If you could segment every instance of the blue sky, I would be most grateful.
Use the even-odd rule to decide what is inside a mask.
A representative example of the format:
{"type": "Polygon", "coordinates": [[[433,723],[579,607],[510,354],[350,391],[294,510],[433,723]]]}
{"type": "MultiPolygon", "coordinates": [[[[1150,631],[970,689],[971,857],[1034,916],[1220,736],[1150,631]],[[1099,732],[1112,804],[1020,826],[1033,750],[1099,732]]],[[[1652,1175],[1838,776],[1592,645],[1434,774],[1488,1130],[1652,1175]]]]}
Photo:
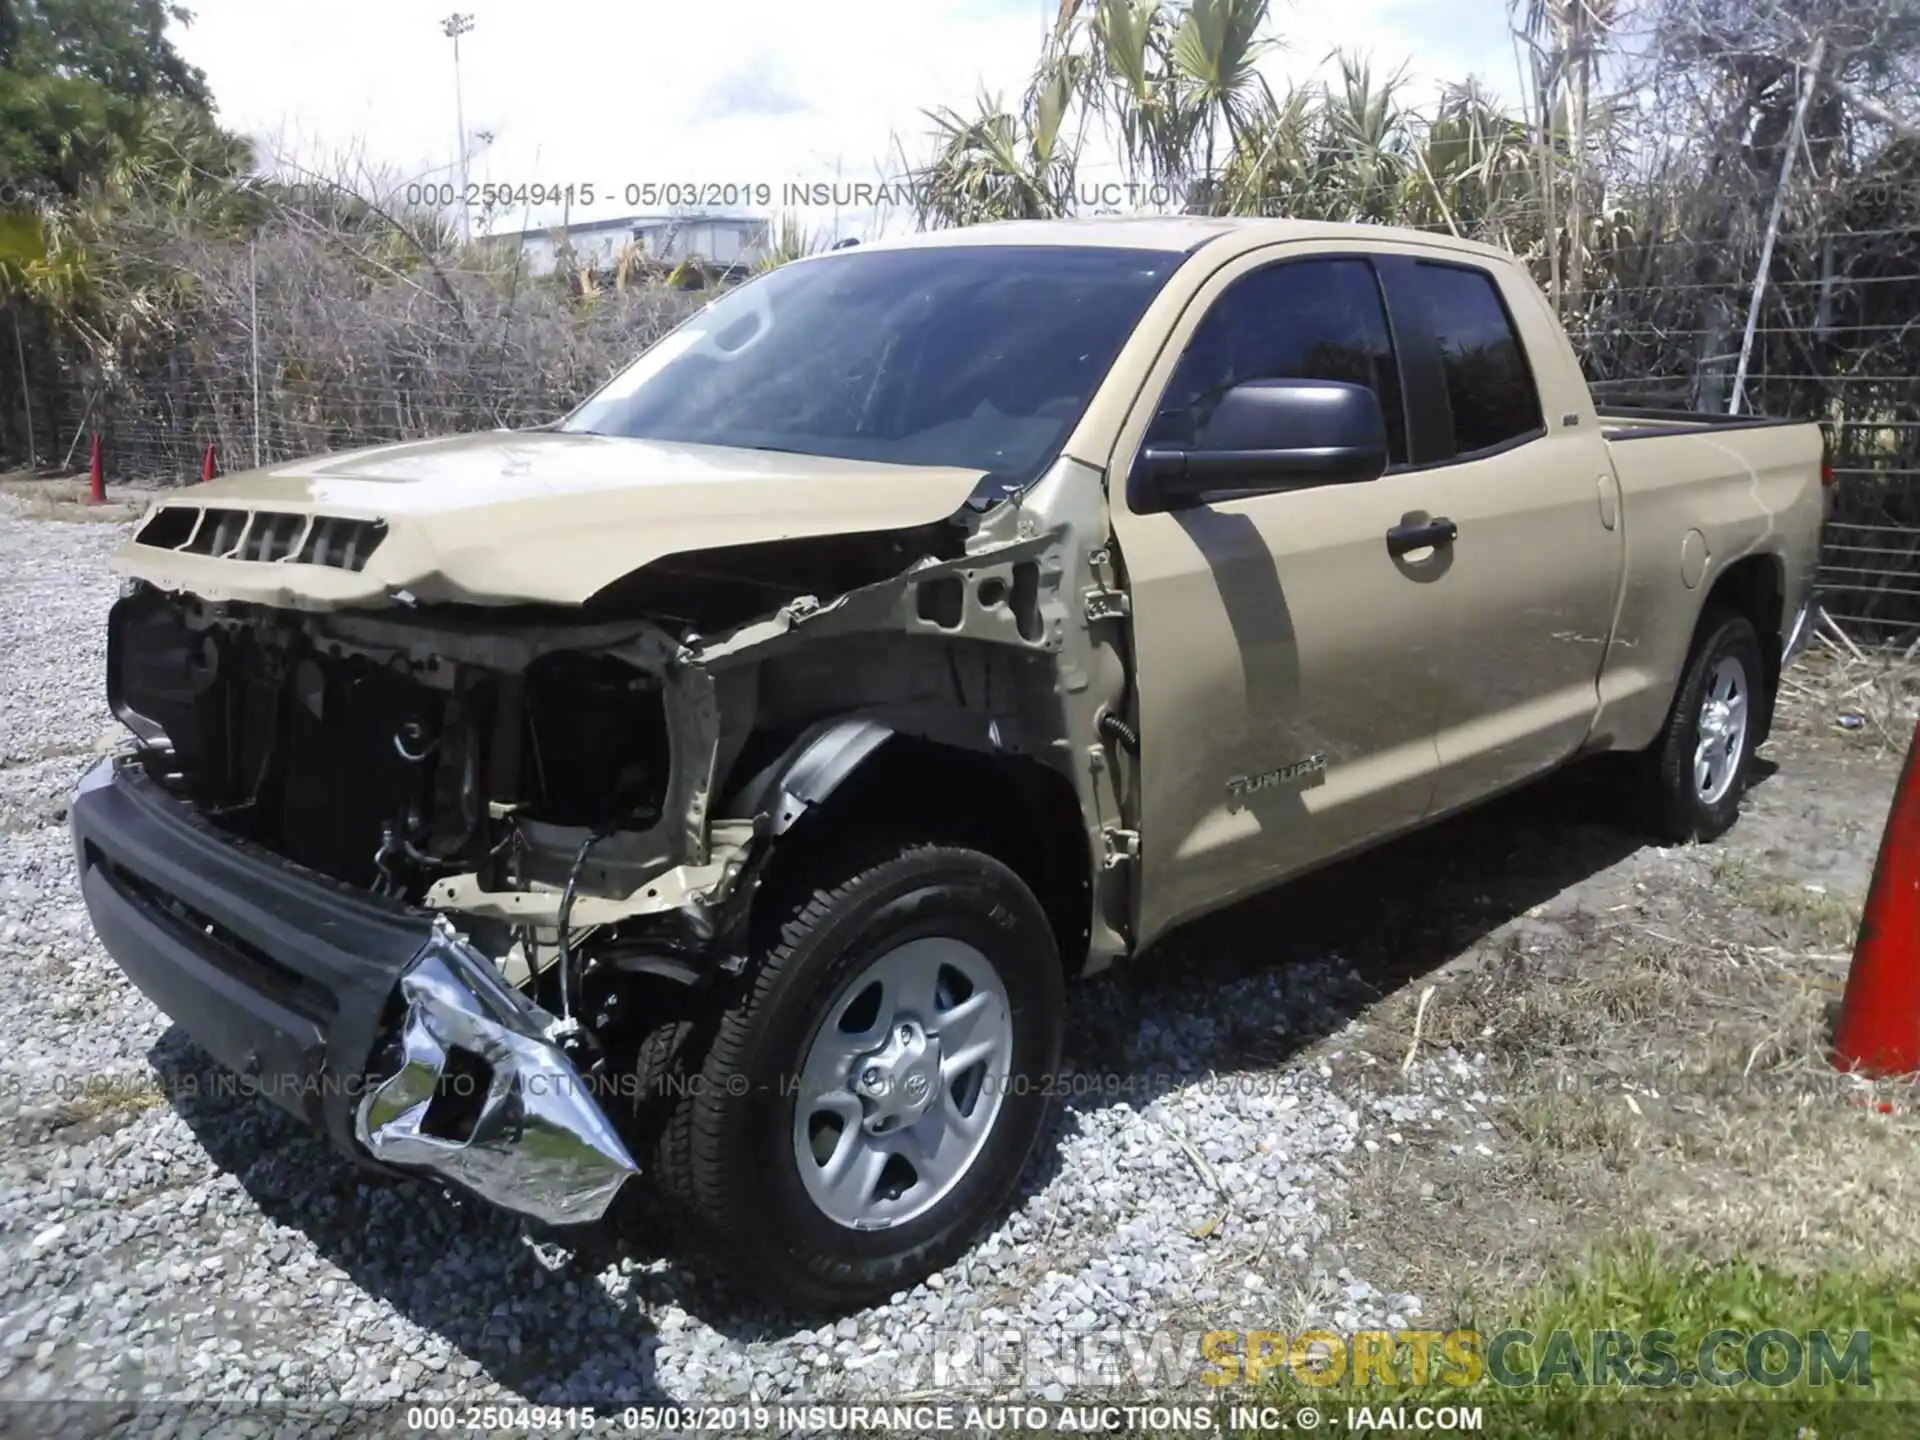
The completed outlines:
{"type": "MultiPolygon", "coordinates": [[[[410,178],[451,176],[456,136],[452,51],[438,21],[456,7],[475,16],[461,49],[466,128],[493,134],[469,164],[474,181],[593,184],[599,193],[589,219],[622,215],[625,186],[644,183],[747,184],[867,180],[899,171],[896,140],[917,160],[926,146],[925,106],[966,106],[981,88],[1015,96],[1023,85],[1055,0],[739,0],[708,6],[630,0],[191,0],[196,22],[175,37],[186,56],[206,71],[226,123],[260,139],[264,152],[322,172],[360,166],[410,178]]],[[[1311,78],[1335,46],[1370,52],[1378,73],[1408,62],[1420,88],[1474,71],[1504,93],[1514,91],[1513,54],[1502,0],[1342,0],[1336,4],[1276,4],[1274,29],[1286,44],[1267,64],[1275,84],[1311,78]]],[[[552,222],[553,212],[511,216],[512,224],[552,222]]],[[[806,223],[825,226],[832,216],[808,211],[806,223]]],[[[841,216],[845,230],[872,222],[841,216]]]]}

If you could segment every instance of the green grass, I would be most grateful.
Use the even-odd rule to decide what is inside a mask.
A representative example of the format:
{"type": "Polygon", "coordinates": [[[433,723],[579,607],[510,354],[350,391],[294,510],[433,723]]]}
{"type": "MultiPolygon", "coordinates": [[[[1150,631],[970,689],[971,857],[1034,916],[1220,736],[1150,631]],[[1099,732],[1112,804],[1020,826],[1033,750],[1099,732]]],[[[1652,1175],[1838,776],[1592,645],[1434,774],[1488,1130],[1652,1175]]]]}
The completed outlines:
{"type": "MultiPolygon", "coordinates": [[[[1512,1307],[1470,1316],[1464,1323],[1488,1343],[1502,1330],[1526,1330],[1540,1338],[1533,1346],[1505,1350],[1508,1372],[1535,1370],[1551,1332],[1568,1331],[1574,1352],[1591,1357],[1595,1332],[1671,1331],[1677,1370],[1691,1370],[1703,1339],[1718,1329],[1737,1329],[1749,1336],[1775,1328],[1801,1337],[1824,1330],[1841,1356],[1855,1330],[1869,1334],[1868,1387],[1851,1378],[1814,1385],[1807,1376],[1774,1388],[1750,1380],[1734,1386],[1578,1387],[1564,1378],[1517,1386],[1499,1383],[1485,1371],[1470,1384],[1352,1385],[1351,1376],[1330,1387],[1302,1386],[1284,1372],[1269,1387],[1287,1400],[1316,1404],[1324,1415],[1344,1417],[1348,1407],[1480,1406],[1484,1435],[1524,1440],[1563,1436],[1649,1440],[1663,1436],[1808,1437],[1920,1435],[1920,1278],[1880,1274],[1869,1268],[1799,1277],[1743,1261],[1713,1264],[1668,1256],[1650,1239],[1638,1238],[1595,1253],[1565,1277],[1541,1286],[1512,1307]]],[[[1395,1373],[1411,1375],[1404,1346],[1395,1373]]],[[[1737,1363],[1737,1350],[1722,1350],[1722,1364],[1737,1363]]],[[[1647,1372],[1636,1355],[1632,1369],[1647,1372]]]]}

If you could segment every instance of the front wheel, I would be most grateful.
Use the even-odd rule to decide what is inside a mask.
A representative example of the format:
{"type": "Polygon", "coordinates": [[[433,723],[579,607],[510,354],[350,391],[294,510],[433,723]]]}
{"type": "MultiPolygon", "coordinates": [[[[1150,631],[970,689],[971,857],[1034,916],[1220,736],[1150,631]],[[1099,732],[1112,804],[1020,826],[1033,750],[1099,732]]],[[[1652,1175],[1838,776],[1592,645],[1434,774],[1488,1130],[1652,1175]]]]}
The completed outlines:
{"type": "Polygon", "coordinates": [[[1737,614],[1720,610],[1704,618],[1662,735],[1645,755],[1646,810],[1649,826],[1659,838],[1675,843],[1716,838],[1734,823],[1750,769],[1765,698],[1761,649],[1751,622],[1737,614]]]}
{"type": "Polygon", "coordinates": [[[850,856],[779,902],[761,948],[708,1032],[712,1039],[674,1105],[652,1159],[657,1177],[706,1230],[718,1255],[749,1282],[805,1309],[843,1309],[883,1299],[952,1260],[1006,1203],[1041,1130],[1061,1052],[1063,981],[1054,937],[1040,904],[1019,877],[991,856],[953,846],[909,842],[850,856]]]}

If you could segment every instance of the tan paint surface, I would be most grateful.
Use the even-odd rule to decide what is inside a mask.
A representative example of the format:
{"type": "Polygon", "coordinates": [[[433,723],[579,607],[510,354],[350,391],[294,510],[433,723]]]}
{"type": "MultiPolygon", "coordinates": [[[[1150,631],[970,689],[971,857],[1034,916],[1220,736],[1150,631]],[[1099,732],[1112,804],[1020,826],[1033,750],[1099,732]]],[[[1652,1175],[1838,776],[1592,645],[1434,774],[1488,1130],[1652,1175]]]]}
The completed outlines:
{"type": "Polygon", "coordinates": [[[1709,555],[1706,539],[1698,529],[1689,529],[1682,541],[1681,554],[1681,576],[1683,584],[1690,590],[1697,588],[1706,571],[1709,555]]]}
{"type": "Polygon", "coordinates": [[[1488,458],[1455,462],[1432,470],[1437,507],[1459,523],[1444,644],[1448,656],[1437,740],[1442,770],[1432,809],[1449,812],[1554,766],[1582,743],[1591,724],[1624,552],[1623,538],[1595,497],[1596,476],[1611,470],[1608,449],[1571,350],[1543,295],[1520,268],[1510,263],[1490,268],[1498,280],[1539,384],[1546,434],[1488,458]]]}
{"type": "MultiPolygon", "coordinates": [[[[1429,807],[1439,762],[1435,739],[1441,658],[1433,644],[1445,604],[1442,566],[1390,558],[1380,537],[1412,511],[1436,509],[1427,476],[1408,473],[1365,485],[1310,488],[1167,514],[1136,515],[1115,502],[1113,520],[1130,584],[1140,706],[1143,863],[1141,940],[1184,916],[1254,891],[1328,853],[1417,822],[1429,807]],[[1324,753],[1325,774],[1236,796],[1226,782],[1284,767],[1324,753]]],[[[1130,389],[1133,401],[1112,455],[1112,476],[1125,476],[1185,345],[1210,305],[1240,275],[1302,251],[1286,243],[1219,255],[1196,276],[1197,259],[1175,276],[1170,292],[1195,279],[1176,300],[1160,296],[1108,384],[1130,389]],[[1126,367],[1143,360],[1141,383],[1127,385],[1126,367]],[[1161,330],[1153,314],[1178,307],[1161,330]]]]}
{"type": "Polygon", "coordinates": [[[1614,637],[1600,682],[1601,704],[1594,731],[1616,749],[1637,749],[1651,742],[1662,725],[1702,607],[1716,579],[1738,560],[1757,554],[1779,565],[1787,624],[1815,574],[1824,501],[1819,479],[1823,440],[1816,426],[1802,425],[1740,431],[1725,435],[1694,433],[1616,443],[1610,446],[1621,486],[1625,517],[1627,562],[1614,637]],[[1687,589],[1676,563],[1677,539],[1689,529],[1701,530],[1710,556],[1698,587],[1687,589]]]}
{"type": "Polygon", "coordinates": [[[1813,572],[1821,513],[1819,432],[1811,425],[1609,442],[1568,341],[1535,283],[1504,251],[1438,237],[1364,227],[1249,221],[1221,235],[1206,221],[1192,232],[1198,248],[1151,306],[1067,448],[1109,467],[1115,533],[1128,570],[1142,736],[1137,824],[1143,851],[1135,940],[1142,945],[1181,921],[1543,773],[1587,747],[1639,748],[1652,741],[1677,682],[1705,592],[1688,593],[1673,558],[1680,533],[1699,527],[1715,557],[1704,582],[1746,554],[1777,559],[1789,619],[1813,572]],[[1500,281],[1541,391],[1545,435],[1497,454],[1353,485],[1294,491],[1170,515],[1129,513],[1120,486],[1180,353],[1208,303],[1230,278],[1274,259],[1373,249],[1481,264],[1500,281]],[[1439,573],[1411,574],[1387,555],[1383,531],[1414,511],[1453,518],[1461,532],[1439,573]],[[1325,776],[1235,797],[1228,780],[1287,766],[1324,751],[1325,776]]]}

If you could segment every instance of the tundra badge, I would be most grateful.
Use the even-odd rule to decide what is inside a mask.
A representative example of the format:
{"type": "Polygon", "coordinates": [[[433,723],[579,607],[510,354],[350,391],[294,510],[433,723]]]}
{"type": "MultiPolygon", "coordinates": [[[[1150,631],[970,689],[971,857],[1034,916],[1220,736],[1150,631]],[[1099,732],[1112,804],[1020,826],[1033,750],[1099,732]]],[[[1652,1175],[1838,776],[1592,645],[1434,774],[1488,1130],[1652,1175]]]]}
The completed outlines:
{"type": "Polygon", "coordinates": [[[1327,755],[1322,750],[1283,767],[1251,775],[1236,775],[1227,781],[1227,787],[1231,795],[1239,799],[1253,793],[1273,788],[1311,776],[1324,775],[1327,755]]]}

